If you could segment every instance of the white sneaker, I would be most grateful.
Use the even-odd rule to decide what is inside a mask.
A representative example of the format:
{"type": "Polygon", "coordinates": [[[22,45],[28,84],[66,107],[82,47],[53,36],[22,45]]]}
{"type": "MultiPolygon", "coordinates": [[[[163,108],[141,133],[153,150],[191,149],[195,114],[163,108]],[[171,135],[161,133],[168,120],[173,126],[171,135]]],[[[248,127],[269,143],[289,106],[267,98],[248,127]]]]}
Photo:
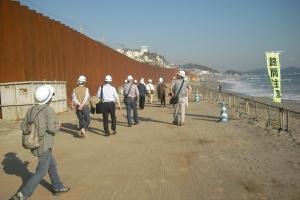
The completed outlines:
{"type": "Polygon", "coordinates": [[[15,200],[26,200],[26,199],[22,193],[20,192],[18,192],[10,199],[15,200]]]}

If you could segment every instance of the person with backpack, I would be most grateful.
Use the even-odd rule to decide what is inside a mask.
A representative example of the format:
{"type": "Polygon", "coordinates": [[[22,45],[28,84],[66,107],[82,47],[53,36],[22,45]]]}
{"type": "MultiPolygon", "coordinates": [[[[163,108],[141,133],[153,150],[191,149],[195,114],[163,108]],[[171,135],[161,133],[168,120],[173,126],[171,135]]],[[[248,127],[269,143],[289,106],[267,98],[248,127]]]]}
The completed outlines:
{"type": "Polygon", "coordinates": [[[139,96],[139,92],[138,88],[136,84],[133,84],[133,78],[130,74],[127,78],[128,82],[124,87],[124,102],[126,106],[127,114],[128,127],[132,127],[131,111],[133,111],[133,115],[134,123],[135,125],[139,124],[138,114],[137,109],[137,103],[136,101],[139,96]]]}
{"type": "Polygon", "coordinates": [[[173,124],[178,124],[176,125],[180,126],[184,123],[185,119],[185,109],[187,97],[190,93],[192,89],[191,87],[185,79],[185,72],[181,70],[177,74],[177,79],[172,82],[171,88],[172,98],[178,98],[178,100],[175,104],[174,109],[173,120],[173,124]]]}
{"type": "Polygon", "coordinates": [[[90,122],[90,113],[89,102],[90,96],[89,89],[85,86],[86,82],[86,77],[82,75],[81,76],[80,75],[77,82],[78,86],[73,90],[72,99],[76,114],[79,122],[80,136],[82,138],[86,138],[86,130],[88,129],[90,122]]]}
{"type": "Polygon", "coordinates": [[[155,93],[154,88],[154,84],[153,86],[152,81],[153,80],[149,79],[146,86],[147,93],[148,99],[148,103],[151,104],[153,103],[154,91],[155,93]]]}
{"type": "Polygon", "coordinates": [[[115,102],[117,102],[120,110],[121,110],[121,107],[118,95],[115,88],[111,85],[112,81],[112,77],[110,75],[106,75],[105,78],[104,82],[105,84],[104,85],[99,87],[98,93],[98,97],[100,98],[103,103],[103,113],[102,111],[103,119],[103,124],[105,135],[105,136],[109,136],[110,134],[110,132],[108,126],[108,120],[109,114],[110,114],[112,122],[111,127],[113,134],[116,134],[117,133],[116,128],[116,121],[115,106],[115,102]]]}
{"type": "Polygon", "coordinates": [[[32,154],[38,158],[38,165],[34,174],[21,188],[11,199],[16,200],[25,200],[30,197],[43,178],[46,174],[48,172],[51,181],[53,193],[56,196],[69,191],[70,187],[65,186],[60,179],[57,168],[55,159],[52,152],[53,148],[54,137],[61,127],[61,123],[56,122],[54,110],[50,105],[54,94],[54,90],[52,86],[48,85],[43,85],[38,87],[35,91],[34,96],[37,104],[30,108],[27,112],[21,124],[21,128],[23,132],[22,141],[24,147],[31,150],[32,154]],[[37,140],[33,139],[37,137],[37,140]]]}

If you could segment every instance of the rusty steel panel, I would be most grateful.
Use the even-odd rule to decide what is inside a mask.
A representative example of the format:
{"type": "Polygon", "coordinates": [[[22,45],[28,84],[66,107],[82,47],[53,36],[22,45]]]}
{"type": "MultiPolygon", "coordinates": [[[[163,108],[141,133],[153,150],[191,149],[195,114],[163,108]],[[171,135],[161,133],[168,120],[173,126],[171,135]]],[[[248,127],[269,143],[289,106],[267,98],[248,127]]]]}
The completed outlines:
{"type": "Polygon", "coordinates": [[[76,85],[76,82],[79,75],[85,75],[87,78],[87,85],[90,89],[92,95],[96,94],[98,87],[103,83],[104,75],[109,74],[113,76],[113,85],[118,86],[123,84],[125,78],[130,74],[137,80],[143,77],[145,80],[152,79],[155,84],[161,76],[167,81],[171,81],[177,70],[173,69],[166,69],[138,62],[123,55],[101,43],[100,43],[65,25],[28,8],[15,1],[5,0],[0,0],[0,83],[22,81],[67,81],[67,90],[68,98],[70,98],[72,90],[76,85]]]}

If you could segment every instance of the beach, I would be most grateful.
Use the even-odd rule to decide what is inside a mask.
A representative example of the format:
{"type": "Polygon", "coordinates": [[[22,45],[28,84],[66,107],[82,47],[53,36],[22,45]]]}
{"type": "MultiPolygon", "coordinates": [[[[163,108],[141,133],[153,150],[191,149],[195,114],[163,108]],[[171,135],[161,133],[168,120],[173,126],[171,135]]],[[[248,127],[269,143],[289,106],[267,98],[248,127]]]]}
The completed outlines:
{"type": "MultiPolygon", "coordinates": [[[[145,110],[139,110],[141,124],[128,129],[125,117],[125,110],[117,111],[117,128],[118,134],[103,138],[102,115],[93,115],[87,138],[83,140],[77,137],[76,117],[73,111],[59,114],[58,119],[63,122],[63,127],[56,137],[54,152],[62,180],[71,187],[71,191],[58,199],[84,200],[89,199],[168,199],[172,200],[181,199],[225,199],[237,200],[246,199],[295,200],[300,198],[300,157],[300,144],[290,139],[287,134],[282,134],[271,128],[263,126],[258,122],[248,118],[231,119],[226,123],[219,123],[220,108],[217,103],[202,99],[199,103],[190,102],[186,112],[186,121],[183,126],[179,127],[172,124],[172,108],[169,104],[165,109],[161,108],[157,102],[152,105],[146,105],[145,110]]],[[[0,143],[1,147],[0,152],[2,168],[0,172],[0,199],[8,199],[34,171],[36,166],[36,160],[29,151],[22,148],[19,122],[0,120],[0,143]]],[[[50,179],[46,176],[33,195],[31,199],[36,200],[41,199],[46,200],[54,199],[49,188],[50,179]]]]}

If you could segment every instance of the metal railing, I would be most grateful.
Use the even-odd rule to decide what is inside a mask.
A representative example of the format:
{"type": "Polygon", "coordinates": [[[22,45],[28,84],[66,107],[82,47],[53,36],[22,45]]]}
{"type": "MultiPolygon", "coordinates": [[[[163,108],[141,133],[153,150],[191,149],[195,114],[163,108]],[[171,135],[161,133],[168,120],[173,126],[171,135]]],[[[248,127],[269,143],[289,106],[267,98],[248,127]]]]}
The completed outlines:
{"type": "Polygon", "coordinates": [[[201,87],[196,85],[192,85],[193,89],[193,95],[195,95],[197,91],[200,96],[200,98],[218,103],[224,102],[225,104],[231,112],[231,117],[241,118],[243,114],[244,115],[256,121],[265,122],[266,127],[271,127],[279,130],[280,131],[288,131],[286,132],[294,131],[289,122],[290,118],[294,118],[295,120],[300,119],[300,112],[294,111],[290,109],[283,107],[277,106],[262,102],[250,98],[240,96],[236,94],[234,94],[227,92],[220,92],[216,90],[209,89],[205,87],[201,87]]]}

